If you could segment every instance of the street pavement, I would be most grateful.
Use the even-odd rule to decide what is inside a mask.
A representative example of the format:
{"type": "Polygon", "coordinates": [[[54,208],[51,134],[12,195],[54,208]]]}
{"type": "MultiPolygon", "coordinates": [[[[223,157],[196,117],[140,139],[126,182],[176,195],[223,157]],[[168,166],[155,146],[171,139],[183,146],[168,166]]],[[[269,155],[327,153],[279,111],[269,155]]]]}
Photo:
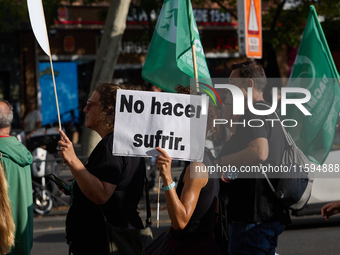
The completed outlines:
{"type": "MultiPolygon", "coordinates": [[[[328,223],[319,215],[312,215],[314,216],[293,217],[293,224],[286,229],[280,236],[277,250],[275,251],[280,255],[318,255],[322,254],[333,255],[338,255],[340,248],[339,236],[340,230],[340,215],[332,217],[328,223]]],[[[68,254],[68,247],[65,240],[65,221],[67,210],[53,210],[50,214],[34,218],[34,243],[31,255],[53,255],[68,254]]],[[[166,209],[162,209],[160,215],[160,227],[156,228],[155,214],[153,210],[152,214],[153,222],[152,229],[154,237],[156,237],[168,228],[170,224],[166,209]]],[[[145,212],[141,211],[141,217],[144,219],[145,212]]]]}

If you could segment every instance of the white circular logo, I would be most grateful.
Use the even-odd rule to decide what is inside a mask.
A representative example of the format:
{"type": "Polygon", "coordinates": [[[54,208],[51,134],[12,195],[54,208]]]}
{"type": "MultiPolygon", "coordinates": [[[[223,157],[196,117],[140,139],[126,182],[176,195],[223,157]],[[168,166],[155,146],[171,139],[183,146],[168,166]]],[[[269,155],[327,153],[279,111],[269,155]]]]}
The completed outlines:
{"type": "Polygon", "coordinates": [[[290,85],[288,86],[298,87],[302,87],[308,89],[312,87],[314,83],[315,77],[316,71],[315,73],[315,68],[313,63],[308,57],[300,55],[297,55],[296,59],[294,63],[293,70],[290,77],[290,85]]]}

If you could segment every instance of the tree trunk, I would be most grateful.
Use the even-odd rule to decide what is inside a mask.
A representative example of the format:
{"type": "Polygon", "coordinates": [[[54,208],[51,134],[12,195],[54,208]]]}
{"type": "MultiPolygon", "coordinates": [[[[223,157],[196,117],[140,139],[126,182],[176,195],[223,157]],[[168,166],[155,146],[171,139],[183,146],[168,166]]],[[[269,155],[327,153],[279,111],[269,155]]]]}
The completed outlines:
{"type": "MultiPolygon", "coordinates": [[[[107,82],[112,80],[113,75],[116,63],[120,53],[122,37],[126,26],[126,20],[131,0],[111,0],[104,28],[104,32],[102,36],[101,41],[97,55],[93,74],[91,83],[90,94],[91,95],[95,87],[98,82],[107,82]]],[[[100,140],[100,136],[95,132],[86,128],[84,128],[82,136],[82,155],[89,155],[100,140]]]]}

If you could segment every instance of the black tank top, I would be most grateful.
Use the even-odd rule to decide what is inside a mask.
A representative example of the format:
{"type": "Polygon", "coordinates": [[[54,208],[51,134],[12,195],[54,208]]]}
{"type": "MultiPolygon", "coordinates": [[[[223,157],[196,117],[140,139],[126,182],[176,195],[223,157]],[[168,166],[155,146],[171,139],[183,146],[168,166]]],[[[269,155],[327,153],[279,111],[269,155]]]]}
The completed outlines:
{"type": "MultiPolygon", "coordinates": [[[[215,210],[218,198],[219,189],[220,185],[218,176],[209,175],[208,183],[201,190],[197,204],[193,214],[186,227],[182,230],[173,230],[171,233],[171,238],[177,240],[182,240],[188,238],[193,238],[212,232],[214,228],[214,224],[215,210]]],[[[213,160],[214,160],[209,150],[206,147],[203,162],[207,166],[214,166],[213,160]]],[[[176,191],[179,197],[180,197],[184,185],[182,181],[185,173],[187,169],[184,169],[180,177],[176,191]]]]}

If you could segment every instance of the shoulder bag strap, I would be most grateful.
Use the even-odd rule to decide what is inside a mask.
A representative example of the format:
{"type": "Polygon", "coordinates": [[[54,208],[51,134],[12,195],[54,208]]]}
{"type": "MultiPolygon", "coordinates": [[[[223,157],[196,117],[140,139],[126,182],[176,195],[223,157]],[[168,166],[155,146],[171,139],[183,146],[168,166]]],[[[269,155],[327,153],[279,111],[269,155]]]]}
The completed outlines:
{"type": "MultiPolygon", "coordinates": [[[[281,125],[281,127],[285,136],[286,140],[289,145],[293,145],[294,143],[294,141],[291,136],[285,129],[282,124],[281,125]]],[[[281,120],[275,110],[274,113],[275,114],[277,118],[280,122],[281,123],[281,120]]],[[[271,108],[267,105],[262,103],[254,103],[256,104],[265,106],[269,108],[271,108]]]]}
{"type": "MultiPolygon", "coordinates": [[[[281,123],[281,120],[275,110],[274,112],[277,118],[280,122],[280,124],[282,128],[284,134],[287,142],[290,146],[294,144],[294,142],[290,135],[285,129],[281,123]]],[[[268,177],[266,173],[262,171],[262,173],[265,177],[267,181],[272,192],[276,193],[276,191],[268,177]]],[[[265,106],[269,108],[271,108],[267,105],[262,103],[254,103],[256,104],[265,106]]],[[[260,164],[261,168],[262,170],[262,164],[260,164]]]]}

